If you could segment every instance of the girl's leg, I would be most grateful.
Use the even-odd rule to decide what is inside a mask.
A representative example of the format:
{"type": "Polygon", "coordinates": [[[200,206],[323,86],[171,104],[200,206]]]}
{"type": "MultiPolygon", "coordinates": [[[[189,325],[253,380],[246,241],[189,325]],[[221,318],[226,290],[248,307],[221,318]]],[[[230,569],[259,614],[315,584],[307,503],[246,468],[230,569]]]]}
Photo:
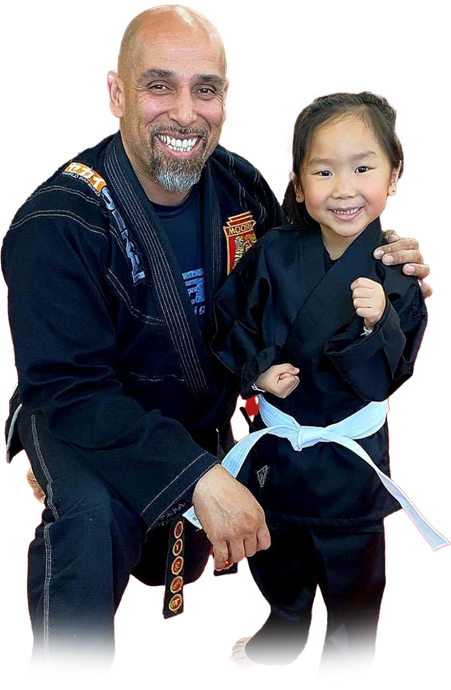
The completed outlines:
{"type": "Polygon", "coordinates": [[[307,641],[311,618],[311,613],[317,582],[316,570],[317,560],[314,544],[307,527],[288,525],[270,527],[272,541],[270,550],[259,552],[249,560],[251,572],[260,590],[271,606],[271,611],[267,620],[260,630],[246,643],[245,652],[248,658],[257,663],[278,665],[292,663],[302,651],[307,641]]]}
{"type": "Polygon", "coordinates": [[[385,583],[385,546],[383,524],[379,522],[368,527],[352,532],[324,529],[312,529],[312,535],[321,561],[319,583],[328,610],[328,623],[322,661],[323,668],[339,665],[351,668],[367,668],[374,657],[378,619],[385,583]]]}

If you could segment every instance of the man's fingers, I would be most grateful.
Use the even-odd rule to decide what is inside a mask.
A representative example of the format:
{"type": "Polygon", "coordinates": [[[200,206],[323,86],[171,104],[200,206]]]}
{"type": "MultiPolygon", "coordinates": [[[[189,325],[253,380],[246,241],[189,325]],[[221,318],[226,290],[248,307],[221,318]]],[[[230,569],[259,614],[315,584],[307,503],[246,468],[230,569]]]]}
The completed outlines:
{"type": "Polygon", "coordinates": [[[372,255],[377,259],[382,259],[384,264],[413,263],[422,263],[423,259],[419,250],[419,246],[417,240],[410,238],[403,238],[381,246],[375,249],[372,255]]]}
{"type": "Polygon", "coordinates": [[[269,537],[265,523],[265,516],[263,510],[252,494],[220,465],[215,465],[198,481],[193,494],[193,504],[199,519],[213,547],[215,566],[218,570],[223,570],[226,566],[229,557],[235,562],[242,560],[246,554],[247,539],[250,551],[256,548],[266,548],[269,544],[269,537]],[[256,539],[256,544],[251,541],[256,539]]]}
{"type": "MultiPolygon", "coordinates": [[[[374,257],[381,260],[386,265],[404,264],[403,268],[403,272],[408,275],[414,276],[422,280],[429,274],[430,270],[429,266],[423,263],[423,258],[419,250],[418,241],[413,238],[405,238],[399,239],[394,231],[387,231],[386,239],[388,243],[375,249],[373,253],[374,257]]],[[[423,291],[426,297],[433,293],[428,285],[423,291]]]]}
{"type": "Polygon", "coordinates": [[[257,531],[257,550],[265,550],[269,548],[271,544],[271,539],[269,531],[265,522],[257,531]]]}
{"type": "Polygon", "coordinates": [[[423,294],[424,298],[430,297],[432,295],[433,291],[431,287],[426,283],[422,282],[420,286],[423,294]]]}
{"type": "Polygon", "coordinates": [[[225,568],[229,559],[229,550],[228,545],[226,541],[218,542],[213,544],[213,552],[215,568],[217,570],[221,570],[225,568]]]}
{"type": "Polygon", "coordinates": [[[30,467],[27,473],[27,479],[28,483],[32,489],[35,497],[39,502],[44,503],[45,501],[46,495],[36,479],[36,478],[31,467],[30,467]]]}
{"type": "Polygon", "coordinates": [[[258,550],[265,550],[269,548],[271,543],[270,534],[265,522],[257,531],[256,535],[247,537],[244,541],[236,540],[229,543],[225,542],[219,542],[213,546],[214,563],[216,570],[223,570],[228,568],[233,563],[238,563],[246,557],[252,557],[258,550]]]}
{"type": "MultiPolygon", "coordinates": [[[[372,253],[374,257],[381,260],[385,265],[408,264],[423,264],[423,258],[418,248],[418,242],[414,239],[410,238],[406,238],[378,248],[372,253]]],[[[426,275],[429,273],[429,268],[427,268],[426,275]]]]}
{"type": "Polygon", "coordinates": [[[426,264],[422,263],[407,263],[403,268],[403,272],[408,275],[414,276],[420,280],[424,280],[428,276],[430,272],[430,266],[426,264]]]}

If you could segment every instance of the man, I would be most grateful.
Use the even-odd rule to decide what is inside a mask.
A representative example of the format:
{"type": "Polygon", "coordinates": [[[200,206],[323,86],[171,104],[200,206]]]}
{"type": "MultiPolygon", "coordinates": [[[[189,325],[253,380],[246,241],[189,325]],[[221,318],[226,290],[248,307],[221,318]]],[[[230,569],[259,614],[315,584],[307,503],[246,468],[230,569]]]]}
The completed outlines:
{"type": "MultiPolygon", "coordinates": [[[[32,195],[15,217],[3,247],[3,269],[10,292],[9,308],[20,386],[13,399],[8,438],[11,457],[23,444],[48,501],[29,553],[29,601],[36,651],[51,659],[60,651],[100,650],[110,655],[113,647],[113,619],[131,572],[148,584],[174,584],[165,572],[168,537],[183,529],[186,583],[200,577],[212,544],[217,569],[270,546],[262,511],[248,491],[228,476],[216,459],[230,443],[229,422],[235,403],[234,386],[206,348],[213,331],[212,296],[221,281],[251,243],[282,219],[281,210],[265,182],[249,163],[218,146],[228,87],[224,51],[218,33],[203,17],[185,7],[169,6],[146,11],[130,23],[122,42],[117,73],[109,72],[110,109],[120,120],[120,132],[67,163],[32,195]],[[177,520],[191,499],[209,540],[177,520]]],[[[183,601],[178,591],[169,593],[167,614],[179,612],[183,601]]],[[[408,251],[395,259],[416,261],[420,255],[408,242],[393,247],[408,251]]],[[[417,275],[424,278],[426,267],[418,267],[417,275]]]]}

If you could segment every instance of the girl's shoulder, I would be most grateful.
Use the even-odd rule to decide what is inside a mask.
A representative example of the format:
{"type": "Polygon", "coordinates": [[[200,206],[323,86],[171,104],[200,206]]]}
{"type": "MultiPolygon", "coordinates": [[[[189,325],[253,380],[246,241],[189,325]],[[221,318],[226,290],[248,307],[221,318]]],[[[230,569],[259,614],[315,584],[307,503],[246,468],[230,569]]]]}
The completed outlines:
{"type": "Polygon", "coordinates": [[[249,267],[254,267],[257,263],[265,262],[268,257],[272,261],[275,256],[291,250],[293,244],[298,238],[302,230],[301,226],[288,225],[278,226],[273,228],[268,231],[249,248],[233,270],[240,273],[246,270],[253,270],[249,267]]]}
{"type": "Polygon", "coordinates": [[[293,224],[287,224],[275,227],[270,230],[257,242],[255,246],[261,245],[261,247],[266,248],[270,246],[277,245],[280,243],[286,244],[287,243],[291,243],[307,231],[302,226],[293,224]]]}

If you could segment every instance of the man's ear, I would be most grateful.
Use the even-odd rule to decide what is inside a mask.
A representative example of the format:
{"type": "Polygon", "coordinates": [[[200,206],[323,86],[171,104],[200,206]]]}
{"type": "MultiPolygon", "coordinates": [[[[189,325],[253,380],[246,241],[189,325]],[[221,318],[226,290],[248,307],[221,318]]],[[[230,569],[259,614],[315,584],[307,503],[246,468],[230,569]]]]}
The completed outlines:
{"type": "Polygon", "coordinates": [[[124,113],[123,100],[124,99],[123,92],[123,83],[118,74],[113,71],[109,71],[107,77],[107,82],[110,104],[110,109],[113,115],[118,118],[122,118],[124,113]]]}

